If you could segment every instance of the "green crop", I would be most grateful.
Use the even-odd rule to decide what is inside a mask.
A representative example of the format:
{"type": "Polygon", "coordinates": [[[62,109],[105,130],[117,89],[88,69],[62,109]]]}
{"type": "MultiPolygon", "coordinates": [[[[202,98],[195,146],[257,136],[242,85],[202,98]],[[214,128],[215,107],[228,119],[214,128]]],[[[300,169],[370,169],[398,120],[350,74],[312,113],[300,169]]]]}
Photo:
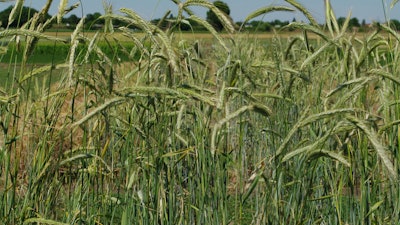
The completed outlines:
{"type": "Polygon", "coordinates": [[[49,24],[57,21],[74,8],[65,8],[67,1],[60,1],[59,14],[45,21],[35,17],[20,29],[0,31],[2,41],[0,74],[0,221],[5,224],[396,224],[400,219],[399,165],[400,81],[399,77],[400,36],[390,26],[382,25],[370,33],[360,35],[346,31],[350,17],[340,27],[328,0],[326,0],[326,25],[318,25],[312,14],[295,0],[287,1],[288,5],[262,8],[249,15],[248,19],[277,10],[302,12],[309,21],[303,23],[293,22],[266,39],[236,31],[228,17],[207,0],[189,0],[182,3],[175,1],[178,11],[177,24],[194,22],[206,27],[213,39],[187,38],[175,27],[164,30],[144,19],[131,9],[124,9],[114,14],[109,11],[104,17],[110,27],[117,20],[136,27],[143,32],[135,32],[125,27],[85,37],[83,22],[79,23],[69,38],[57,38],[45,32],[49,24]],[[206,21],[192,12],[190,6],[203,7],[214,11],[225,27],[225,33],[219,33],[206,21]],[[279,34],[294,30],[289,37],[279,34]]]}

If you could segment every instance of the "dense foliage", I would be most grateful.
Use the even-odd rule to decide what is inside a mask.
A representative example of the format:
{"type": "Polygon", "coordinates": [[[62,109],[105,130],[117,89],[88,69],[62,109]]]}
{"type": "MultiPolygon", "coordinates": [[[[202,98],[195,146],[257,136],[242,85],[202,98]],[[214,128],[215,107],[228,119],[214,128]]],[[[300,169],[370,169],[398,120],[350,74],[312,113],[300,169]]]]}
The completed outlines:
{"type": "MultiPolygon", "coordinates": [[[[24,24],[26,24],[27,21],[32,18],[34,14],[39,12],[37,10],[29,7],[24,6],[24,7],[19,8],[16,13],[19,15],[18,18],[13,21],[9,26],[11,28],[19,27],[24,24]]],[[[13,8],[13,6],[11,6],[0,12],[0,22],[2,27],[7,27],[9,22],[9,16],[13,8]]],[[[47,12],[46,17],[46,19],[50,18],[50,16],[47,12]]]]}

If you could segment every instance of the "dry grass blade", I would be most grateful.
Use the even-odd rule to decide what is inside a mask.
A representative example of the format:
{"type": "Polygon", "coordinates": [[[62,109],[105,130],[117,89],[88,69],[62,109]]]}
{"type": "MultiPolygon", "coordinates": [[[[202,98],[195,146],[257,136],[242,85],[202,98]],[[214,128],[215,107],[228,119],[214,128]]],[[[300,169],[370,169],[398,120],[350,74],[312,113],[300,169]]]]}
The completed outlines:
{"type": "MultiPolygon", "coordinates": [[[[78,154],[73,156],[66,159],[65,159],[59,163],[59,166],[63,166],[73,162],[75,161],[79,161],[85,159],[94,159],[102,163],[102,164],[106,170],[108,172],[112,171],[111,167],[98,155],[94,154],[85,153],[83,154],[78,154]]],[[[95,161],[91,162],[93,163],[97,162],[95,161]]],[[[88,172],[90,172],[89,170],[88,172]]]]}
{"type": "MultiPolygon", "coordinates": [[[[48,13],[52,4],[52,0],[49,0],[39,13],[38,20],[44,24],[36,29],[43,32],[46,29],[50,27],[58,18],[59,14],[55,15],[48,19],[47,18],[48,13]]],[[[69,7],[64,9],[64,15],[79,7],[80,3],[81,2],[77,2],[69,7]]],[[[33,19],[32,17],[31,21],[33,19]]]]}
{"type": "Polygon", "coordinates": [[[181,93],[183,92],[181,92],[170,88],[162,87],[142,86],[135,86],[133,87],[125,88],[121,90],[121,94],[120,92],[119,94],[125,97],[141,97],[144,95],[142,94],[150,95],[154,95],[158,94],[159,95],[166,95],[171,96],[175,98],[179,98],[184,99],[188,97],[181,93]]]}
{"type": "Polygon", "coordinates": [[[21,83],[32,77],[34,77],[34,76],[42,73],[48,71],[50,71],[52,67],[51,65],[45,65],[47,66],[43,66],[39,68],[37,68],[31,71],[27,74],[26,74],[18,81],[21,83]]]}
{"type": "Polygon", "coordinates": [[[193,151],[196,148],[192,147],[188,147],[188,148],[178,150],[173,152],[169,152],[161,156],[161,158],[165,158],[177,156],[182,155],[186,155],[193,151]]]}
{"type": "Polygon", "coordinates": [[[91,39],[87,48],[86,54],[84,58],[85,60],[83,61],[88,62],[89,62],[89,59],[90,55],[93,51],[96,46],[96,43],[98,39],[99,33],[100,32],[96,32],[96,33],[91,39]]]}
{"type": "Polygon", "coordinates": [[[158,28],[157,29],[157,35],[161,41],[164,46],[167,53],[168,58],[168,62],[171,67],[172,68],[174,73],[178,72],[179,71],[178,62],[178,58],[173,48],[171,40],[170,40],[165,32],[158,28]]]}
{"type": "Polygon", "coordinates": [[[304,61],[300,67],[300,71],[303,71],[305,67],[306,67],[316,60],[316,59],[320,54],[324,53],[326,49],[332,45],[329,41],[328,43],[326,43],[315,52],[306,59],[304,61]]]}
{"type": "Polygon", "coordinates": [[[222,109],[223,108],[225,104],[224,105],[225,101],[225,93],[226,87],[225,89],[226,83],[227,82],[223,81],[218,95],[218,102],[217,107],[218,109],[222,109]]]}
{"type": "Polygon", "coordinates": [[[345,166],[350,167],[350,163],[340,154],[332,151],[326,150],[323,149],[325,144],[329,137],[335,134],[344,131],[342,130],[347,128],[347,125],[342,122],[336,126],[328,131],[327,131],[325,135],[312,143],[311,144],[301,148],[292,151],[288,153],[282,158],[282,162],[285,162],[294,157],[301,154],[306,154],[307,158],[328,157],[329,157],[340,162],[345,165],[345,166]]]}
{"type": "Polygon", "coordinates": [[[76,27],[74,31],[71,35],[71,44],[72,44],[77,41],[78,41],[78,36],[81,31],[82,30],[85,19],[85,17],[83,17],[79,22],[76,27]]]}
{"type": "Polygon", "coordinates": [[[196,92],[190,89],[183,88],[179,88],[178,91],[179,91],[186,95],[190,96],[194,99],[198,100],[212,106],[216,106],[217,103],[216,103],[215,99],[213,99],[209,97],[205,96],[202,94],[196,92]]]}
{"type": "MultiPolygon", "coordinates": [[[[135,12],[133,10],[125,8],[123,8],[119,10],[132,18],[132,20],[128,20],[142,29],[154,40],[154,34],[160,38],[161,42],[161,43],[165,48],[168,58],[168,62],[171,67],[173,70],[173,72],[178,72],[179,68],[177,62],[178,58],[176,55],[172,46],[171,40],[168,38],[167,34],[156,26],[146,21],[135,12]]],[[[125,20],[124,17],[120,17],[113,15],[107,16],[106,14],[105,18],[112,17],[120,18],[121,20],[125,20]]]]}
{"type": "Polygon", "coordinates": [[[26,220],[25,220],[23,224],[25,225],[26,224],[33,224],[31,223],[39,224],[56,225],[68,225],[68,223],[57,222],[57,221],[45,219],[43,218],[30,218],[26,220]]]}
{"type": "Polygon", "coordinates": [[[83,27],[85,18],[83,17],[80,21],[76,27],[76,28],[72,34],[71,35],[71,46],[69,56],[69,73],[70,85],[72,85],[73,75],[75,71],[75,54],[79,43],[78,36],[79,33],[83,27]]]}
{"type": "Polygon", "coordinates": [[[363,89],[369,82],[377,78],[375,77],[365,77],[362,82],[354,86],[351,90],[344,93],[341,97],[341,98],[336,101],[334,105],[334,108],[339,108],[344,104],[348,103],[348,100],[355,96],[357,96],[356,93],[363,89]]]}
{"type": "MultiPolygon", "coordinates": [[[[91,51],[90,53],[88,52],[86,53],[85,60],[88,60],[88,56],[89,57],[91,52],[94,50],[94,52],[110,66],[112,66],[113,65],[111,60],[110,59],[101,49],[96,43],[96,41],[92,42],[91,40],[90,44],[93,44],[87,48],[89,52],[89,47],[91,48],[90,51],[91,51]],[[87,59],[86,57],[87,55],[87,59]]],[[[92,41],[94,38],[93,36],[92,41]]]]}
{"type": "Polygon", "coordinates": [[[319,25],[318,23],[307,9],[302,5],[295,0],[284,0],[296,8],[303,13],[310,22],[313,25],[311,26],[319,27],[319,25]]]}
{"type": "Polygon", "coordinates": [[[210,2],[205,0],[189,0],[185,2],[182,7],[185,8],[189,6],[201,6],[209,9],[215,13],[215,14],[221,22],[225,29],[230,33],[234,33],[235,29],[233,24],[228,15],[227,15],[210,2]]]}
{"type": "Polygon", "coordinates": [[[285,56],[285,60],[287,60],[290,54],[293,47],[295,46],[296,42],[304,42],[304,38],[300,37],[297,36],[297,37],[292,38],[289,43],[287,49],[286,47],[285,56]]]}
{"type": "MultiPolygon", "coordinates": [[[[114,32],[114,28],[112,18],[110,17],[105,17],[104,28],[104,32],[107,33],[112,33],[114,32]]],[[[105,14],[109,14],[109,15],[113,13],[113,8],[111,3],[108,3],[104,0],[103,1],[103,6],[105,13],[105,14]]]]}
{"type": "Polygon", "coordinates": [[[294,134],[298,131],[297,130],[303,127],[319,120],[326,119],[331,117],[338,116],[344,114],[354,113],[356,110],[353,108],[344,108],[346,109],[341,109],[329,110],[321,113],[310,115],[312,116],[306,117],[308,110],[309,109],[306,110],[299,120],[288,133],[281,145],[278,149],[276,153],[276,156],[282,154],[284,150],[294,134]]]}
{"type": "Polygon", "coordinates": [[[324,137],[320,139],[312,144],[309,145],[298,149],[293,150],[286,154],[285,155],[282,159],[281,162],[285,162],[291,159],[296,156],[301,154],[306,153],[309,151],[314,149],[320,145],[321,140],[323,140],[325,142],[327,137],[324,137]]]}
{"type": "Polygon", "coordinates": [[[297,22],[293,22],[286,26],[288,28],[292,28],[296,29],[309,31],[319,36],[326,41],[330,41],[330,40],[327,36],[324,31],[318,28],[319,27],[312,26],[308,24],[297,22]]]}
{"type": "Polygon", "coordinates": [[[389,154],[382,143],[379,140],[379,138],[377,134],[374,130],[369,128],[364,122],[357,118],[353,116],[347,116],[346,118],[351,122],[358,128],[363,131],[363,132],[367,137],[377,152],[384,165],[387,169],[391,178],[395,180],[397,179],[397,174],[395,171],[393,164],[390,159],[390,155],[389,154]]]}
{"type": "Polygon", "coordinates": [[[8,27],[14,22],[16,18],[19,14],[19,13],[23,6],[24,2],[24,0],[17,0],[16,4],[15,5],[10,13],[8,20],[8,27]]]}
{"type": "MultiPolygon", "coordinates": [[[[334,152],[335,151],[325,150],[321,150],[316,154],[321,154],[322,156],[329,157],[341,163],[347,167],[351,168],[351,164],[348,161],[342,154],[334,152]]],[[[311,157],[313,157],[312,153],[310,156],[311,157]]]]}
{"type": "Polygon", "coordinates": [[[3,31],[0,31],[0,38],[10,37],[11,36],[18,35],[22,35],[31,36],[37,38],[47,39],[47,40],[63,42],[65,43],[66,41],[65,39],[59,38],[44,34],[40,32],[30,30],[22,29],[7,29],[3,31]]]}
{"type": "Polygon", "coordinates": [[[332,90],[328,93],[326,94],[326,98],[328,98],[335,94],[336,93],[344,88],[349,87],[349,86],[359,84],[365,82],[366,79],[370,79],[371,78],[360,77],[362,78],[358,78],[339,84],[338,84],[336,88],[332,90]]]}
{"type": "Polygon", "coordinates": [[[123,103],[126,99],[123,97],[118,97],[111,99],[106,102],[89,113],[78,121],[71,125],[74,127],[79,125],[82,124],[90,119],[100,113],[104,110],[115,105],[117,105],[123,103]]]}
{"type": "Polygon", "coordinates": [[[68,4],[68,0],[61,0],[59,5],[57,17],[57,22],[59,25],[62,21],[62,19],[65,13],[65,10],[68,4]]]}
{"type": "MultiPolygon", "coordinates": [[[[359,57],[357,57],[357,55],[353,47],[353,55],[357,62],[357,68],[361,67],[365,61],[375,49],[381,46],[386,47],[384,46],[388,46],[388,42],[385,40],[380,40],[375,43],[367,47],[363,47],[362,49],[359,57]]],[[[366,42],[365,44],[367,44],[366,42]]]]}
{"type": "Polygon", "coordinates": [[[135,34],[132,30],[125,27],[120,27],[122,28],[118,28],[123,32],[123,35],[129,38],[133,41],[135,45],[138,50],[142,55],[149,56],[150,54],[148,50],[144,44],[143,40],[135,36],[135,34]]]}
{"type": "Polygon", "coordinates": [[[149,22],[148,22],[145,20],[134,11],[130,9],[125,8],[121,8],[120,11],[128,16],[128,17],[121,16],[112,14],[113,15],[105,15],[104,18],[112,16],[113,17],[122,21],[126,21],[127,22],[135,25],[139,28],[141,29],[151,37],[152,37],[154,32],[155,32],[157,27],[149,22]]]}
{"type": "Polygon", "coordinates": [[[41,74],[45,72],[49,71],[53,69],[56,69],[65,67],[66,66],[62,64],[54,66],[48,65],[47,65],[37,68],[34,69],[25,74],[19,81],[21,83],[33,77],[41,74]]]}
{"type": "Polygon", "coordinates": [[[389,124],[385,124],[385,125],[379,128],[378,134],[381,134],[387,130],[393,127],[394,126],[396,126],[400,124],[400,120],[394,120],[396,121],[391,121],[389,124]]]}
{"type": "Polygon", "coordinates": [[[298,121],[291,129],[288,133],[283,141],[276,152],[274,158],[278,156],[283,153],[283,152],[289,143],[291,139],[293,136],[302,125],[302,121],[306,118],[308,111],[309,113],[309,108],[306,108],[303,113],[300,117],[298,121]]]}
{"type": "Polygon", "coordinates": [[[191,15],[188,19],[193,21],[199,24],[200,24],[206,28],[218,41],[224,49],[228,52],[231,50],[228,48],[223,40],[216,30],[215,30],[213,26],[203,19],[195,15],[191,15]]]}
{"type": "Polygon", "coordinates": [[[390,80],[395,83],[397,84],[395,85],[400,85],[400,79],[399,79],[395,76],[392,75],[392,73],[390,73],[381,69],[370,69],[372,70],[368,71],[368,74],[372,74],[377,75],[390,80]]]}
{"type": "Polygon", "coordinates": [[[348,16],[347,16],[345,21],[344,22],[342,26],[341,34],[344,35],[344,33],[346,33],[348,28],[352,13],[351,15],[351,12],[349,12],[348,16]]]}
{"type": "Polygon", "coordinates": [[[177,15],[178,20],[180,20],[184,17],[182,15],[184,11],[185,12],[190,16],[195,14],[194,13],[194,12],[187,7],[185,7],[183,3],[182,4],[180,0],[172,0],[177,6],[178,4],[178,17],[177,15]]]}
{"type": "Polygon", "coordinates": [[[391,6],[390,7],[392,8],[397,4],[399,0],[394,0],[391,2],[391,6]]]}
{"type": "Polygon", "coordinates": [[[389,33],[394,37],[400,42],[400,35],[396,32],[398,31],[396,31],[390,27],[384,24],[380,25],[380,28],[389,33]]]}
{"type": "Polygon", "coordinates": [[[176,125],[176,129],[179,131],[181,129],[182,121],[183,114],[186,108],[186,105],[183,104],[180,109],[178,113],[176,125]]]}
{"type": "Polygon", "coordinates": [[[252,106],[243,106],[243,107],[239,109],[233,113],[229,115],[223,119],[219,121],[215,124],[212,132],[211,141],[211,151],[212,155],[214,155],[216,151],[216,145],[215,147],[216,141],[217,131],[226,123],[235,118],[239,116],[245,112],[251,109],[252,106]]]}
{"type": "Polygon", "coordinates": [[[12,99],[16,99],[14,98],[18,97],[18,94],[15,94],[11,96],[0,96],[0,103],[5,104],[12,103],[12,99]]]}
{"type": "Polygon", "coordinates": [[[335,34],[333,34],[334,32],[332,26],[332,22],[330,14],[331,7],[330,2],[329,0],[325,0],[325,10],[326,26],[327,26],[329,31],[332,37],[335,34]]]}
{"type": "Polygon", "coordinates": [[[264,7],[257,10],[249,14],[245,19],[243,23],[244,24],[249,21],[261,15],[269,13],[269,12],[282,11],[292,12],[295,11],[295,10],[289,7],[283,6],[270,6],[268,7],[264,7]]]}
{"type": "Polygon", "coordinates": [[[340,29],[338,23],[336,19],[336,17],[333,11],[329,0],[325,0],[325,10],[326,22],[329,30],[332,36],[334,32],[339,33],[340,31],[340,29]],[[333,24],[333,26],[335,30],[333,30],[332,26],[333,24]]]}
{"type": "Polygon", "coordinates": [[[267,117],[271,115],[272,114],[272,110],[268,107],[266,105],[255,103],[253,107],[253,111],[267,117]]]}
{"type": "Polygon", "coordinates": [[[41,24],[42,23],[46,20],[46,17],[49,12],[51,5],[53,2],[53,0],[47,0],[46,4],[43,7],[40,11],[39,13],[38,20],[41,24]]]}
{"type": "Polygon", "coordinates": [[[282,162],[285,162],[299,154],[305,153],[307,154],[307,158],[311,158],[328,157],[341,163],[345,166],[347,167],[351,167],[351,165],[348,161],[342,154],[334,152],[335,151],[320,149],[314,149],[315,145],[311,145],[300,149],[292,151],[286,155],[285,156],[282,160],[282,162]]]}
{"type": "Polygon", "coordinates": [[[211,138],[211,154],[214,155],[215,155],[216,149],[216,143],[217,133],[220,128],[225,124],[235,118],[250,110],[250,111],[254,109],[254,106],[252,105],[247,105],[249,106],[244,106],[232,113],[228,115],[224,118],[216,123],[213,128],[211,138]]]}

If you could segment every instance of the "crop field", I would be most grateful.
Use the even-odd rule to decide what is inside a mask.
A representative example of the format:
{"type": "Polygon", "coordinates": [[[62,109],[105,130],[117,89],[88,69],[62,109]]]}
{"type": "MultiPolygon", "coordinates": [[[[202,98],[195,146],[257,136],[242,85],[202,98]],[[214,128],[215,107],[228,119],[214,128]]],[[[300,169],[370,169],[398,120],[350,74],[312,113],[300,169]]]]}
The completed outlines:
{"type": "MultiPolygon", "coordinates": [[[[307,23],[294,22],[271,34],[251,34],[236,30],[223,13],[206,0],[187,0],[179,5],[178,19],[183,20],[184,11],[190,16],[181,23],[194,21],[210,30],[208,34],[186,33],[171,29],[163,30],[128,9],[123,9],[117,14],[107,14],[102,17],[109,23],[116,20],[135,25],[141,32],[122,27],[117,31],[85,32],[82,20],[72,33],[47,32],[44,25],[67,13],[63,9],[55,17],[44,20],[38,15],[22,28],[0,31],[1,52],[0,67],[0,224],[228,224],[397,224],[400,219],[400,132],[400,35],[388,25],[382,24],[373,32],[358,34],[347,30],[349,18],[340,26],[327,0],[325,25],[319,25],[308,11],[294,0],[287,1],[292,9],[302,12],[308,19],[307,23]],[[205,20],[191,14],[190,6],[199,6],[212,10],[224,24],[224,33],[219,33],[205,20]]],[[[263,13],[288,9],[276,6],[259,10],[249,15],[249,20],[263,13]]]]}

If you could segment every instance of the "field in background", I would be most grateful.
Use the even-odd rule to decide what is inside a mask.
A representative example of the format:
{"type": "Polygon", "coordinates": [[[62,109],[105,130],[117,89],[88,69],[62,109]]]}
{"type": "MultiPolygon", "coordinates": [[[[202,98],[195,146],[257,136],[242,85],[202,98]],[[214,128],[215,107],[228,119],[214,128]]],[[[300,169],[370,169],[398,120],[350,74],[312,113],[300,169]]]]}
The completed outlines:
{"type": "MultiPolygon", "coordinates": [[[[128,9],[119,14],[107,14],[104,18],[124,21],[142,29],[141,33],[122,28],[120,32],[84,32],[82,23],[72,32],[45,32],[39,20],[28,21],[30,29],[0,31],[5,50],[0,58],[0,222],[7,224],[306,224],[396,224],[400,220],[399,155],[400,93],[400,35],[385,24],[370,33],[355,34],[347,31],[347,22],[339,26],[327,0],[325,27],[318,25],[310,13],[294,0],[288,1],[293,9],[302,11],[310,23],[292,23],[286,28],[297,31],[253,34],[238,33],[220,11],[207,1],[189,0],[179,6],[190,14],[188,6],[201,6],[214,11],[224,23],[226,33],[217,33],[208,22],[194,16],[189,18],[208,29],[209,33],[184,33],[160,29],[128,9]]],[[[249,18],[276,10],[290,10],[285,7],[273,7],[254,12],[249,18]]],[[[66,11],[60,10],[59,17],[66,11]]]]}

